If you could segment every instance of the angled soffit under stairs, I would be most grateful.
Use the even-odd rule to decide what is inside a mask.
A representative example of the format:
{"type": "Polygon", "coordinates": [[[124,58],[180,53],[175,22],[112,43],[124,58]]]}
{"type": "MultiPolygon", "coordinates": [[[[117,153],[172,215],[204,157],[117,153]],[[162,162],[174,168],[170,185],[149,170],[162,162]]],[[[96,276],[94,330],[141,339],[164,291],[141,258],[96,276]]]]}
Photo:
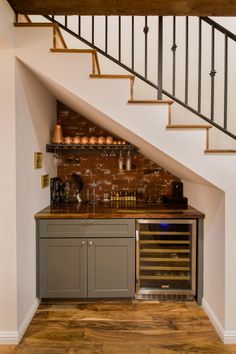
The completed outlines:
{"type": "Polygon", "coordinates": [[[216,187],[208,181],[162,151],[159,150],[151,144],[135,134],[134,133],[118,123],[108,116],[83,100],[70,91],[42,73],[31,67],[23,63],[18,59],[17,61],[19,65],[23,65],[32,72],[55,97],[55,98],[70,107],[77,112],[83,115],[94,123],[108,130],[112,133],[120,136],[131,143],[137,146],[142,154],[154,162],[158,164],[176,176],[184,180],[204,185],[216,187]]]}

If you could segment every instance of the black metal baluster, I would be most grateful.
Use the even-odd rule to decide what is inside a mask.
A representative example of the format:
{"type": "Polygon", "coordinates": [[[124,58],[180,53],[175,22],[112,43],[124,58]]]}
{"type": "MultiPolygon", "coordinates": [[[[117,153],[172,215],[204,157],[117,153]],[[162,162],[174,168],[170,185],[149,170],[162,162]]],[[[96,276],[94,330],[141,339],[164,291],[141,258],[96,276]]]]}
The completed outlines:
{"type": "Polygon", "coordinates": [[[177,48],[176,41],[176,18],[177,17],[173,16],[173,44],[171,48],[173,55],[173,59],[172,76],[172,95],[175,96],[176,72],[176,52],[177,48]]]}
{"type": "Polygon", "coordinates": [[[199,19],[199,31],[198,48],[198,111],[200,114],[201,110],[201,85],[202,65],[202,21],[200,17],[199,19]]]}
{"type": "Polygon", "coordinates": [[[92,43],[94,46],[94,16],[92,16],[92,43]]]}
{"type": "Polygon", "coordinates": [[[53,15],[51,15],[52,20],[54,20],[55,16],[53,15]]]}
{"type": "Polygon", "coordinates": [[[105,16],[105,51],[107,54],[108,46],[108,16],[105,16]]]}
{"type": "Polygon", "coordinates": [[[163,86],[163,17],[161,16],[159,16],[158,21],[158,96],[158,100],[162,100],[163,86]]]}
{"type": "MultiPolygon", "coordinates": [[[[214,126],[234,139],[236,139],[236,135],[225,129],[222,124],[227,125],[227,119],[229,104],[227,97],[229,89],[228,85],[229,75],[229,50],[224,52],[225,60],[225,65],[223,70],[225,71],[224,82],[224,97],[225,103],[223,103],[224,117],[224,121],[221,125],[214,121],[208,116],[201,113],[202,105],[201,95],[203,83],[202,85],[203,49],[203,21],[214,28],[211,32],[218,31],[228,38],[225,38],[225,45],[227,49],[229,45],[229,38],[236,44],[236,35],[215,22],[211,19],[206,17],[201,17],[199,20],[199,51],[198,55],[199,59],[198,64],[198,95],[197,110],[188,104],[185,104],[184,100],[180,99],[162,88],[162,77],[163,55],[161,50],[162,46],[162,30],[159,30],[159,35],[160,39],[158,42],[158,79],[155,83],[145,78],[144,75],[134,70],[135,59],[132,57],[133,67],[124,64],[118,61],[117,57],[115,58],[111,55],[110,55],[100,48],[96,46],[70,29],[64,25],[64,16],[60,22],[56,20],[57,16],[53,19],[52,16],[46,16],[45,14],[44,18],[58,24],[61,28],[82,41],[87,45],[89,45],[98,52],[103,54],[106,57],[130,72],[140,79],[142,80],[155,89],[159,88],[158,95],[158,99],[162,97],[162,93],[171,99],[173,99],[178,103],[206,121],[214,126]]],[[[213,39],[212,48],[213,46],[212,55],[212,61],[210,74],[212,87],[210,94],[211,94],[211,107],[213,107],[211,114],[211,118],[214,118],[214,76],[216,75],[214,58],[213,54],[215,50],[215,45],[213,39]]],[[[133,24],[136,19],[132,18],[133,33],[132,36],[133,46],[135,47],[134,31],[135,29],[133,24]]],[[[78,18],[78,32],[80,32],[80,15],[78,18]]],[[[81,16],[81,34],[83,29],[82,25],[83,19],[81,16]]],[[[158,28],[162,28],[161,20],[160,18],[158,28]]],[[[211,35],[214,38],[214,34],[211,35]]]]}
{"type": "Polygon", "coordinates": [[[121,61],[121,16],[119,16],[118,19],[118,60],[121,61]]]}
{"type": "Polygon", "coordinates": [[[225,46],[224,51],[225,49],[224,66],[224,129],[227,129],[227,124],[228,98],[228,37],[226,33],[225,36],[225,46]]]}
{"type": "Polygon", "coordinates": [[[132,40],[131,49],[131,67],[133,71],[134,69],[134,16],[132,16],[132,33],[131,42],[132,40]]]}
{"type": "Polygon", "coordinates": [[[188,83],[189,65],[189,20],[187,16],[186,19],[186,36],[185,40],[186,44],[185,49],[185,104],[188,104],[188,83]]]}
{"type": "Polygon", "coordinates": [[[210,116],[212,121],[214,121],[214,81],[216,72],[215,69],[215,30],[214,26],[212,26],[211,41],[211,69],[210,73],[211,79],[211,107],[210,116]]]}
{"type": "Polygon", "coordinates": [[[67,24],[68,23],[67,19],[68,21],[67,16],[66,14],[64,22],[65,24],[66,29],[68,27],[67,24]]]}
{"type": "Polygon", "coordinates": [[[81,17],[79,14],[78,19],[78,34],[80,37],[81,33],[81,17]]]}
{"type": "Polygon", "coordinates": [[[147,78],[147,60],[148,52],[147,54],[148,45],[147,38],[149,30],[148,24],[148,20],[146,15],[145,17],[145,25],[143,30],[145,37],[145,54],[144,52],[145,57],[144,60],[145,60],[144,64],[145,70],[145,78],[147,78]]]}

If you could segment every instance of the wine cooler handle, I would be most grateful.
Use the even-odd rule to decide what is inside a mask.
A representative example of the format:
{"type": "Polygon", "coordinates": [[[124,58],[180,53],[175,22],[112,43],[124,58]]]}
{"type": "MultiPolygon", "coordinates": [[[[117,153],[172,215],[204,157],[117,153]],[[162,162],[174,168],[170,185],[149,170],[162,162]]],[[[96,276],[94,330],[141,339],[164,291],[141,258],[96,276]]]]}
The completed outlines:
{"type": "Polygon", "coordinates": [[[140,231],[136,230],[136,290],[137,292],[140,288],[140,251],[139,236],[139,232],[140,231]]]}

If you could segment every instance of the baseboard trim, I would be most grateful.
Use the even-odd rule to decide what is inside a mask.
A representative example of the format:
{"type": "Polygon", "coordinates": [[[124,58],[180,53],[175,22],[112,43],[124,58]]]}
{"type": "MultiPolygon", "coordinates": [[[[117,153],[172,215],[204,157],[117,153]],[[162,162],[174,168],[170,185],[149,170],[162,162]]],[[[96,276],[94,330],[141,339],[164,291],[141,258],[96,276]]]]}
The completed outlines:
{"type": "Polygon", "coordinates": [[[214,312],[208,303],[204,298],[202,301],[202,306],[208,316],[220,338],[223,342],[225,344],[236,344],[236,331],[225,331],[214,312]]]}
{"type": "Polygon", "coordinates": [[[224,344],[236,344],[236,331],[224,331],[224,344]]]}
{"type": "Polygon", "coordinates": [[[19,343],[23,336],[26,330],[34,315],[38,308],[40,302],[39,299],[36,298],[28,312],[25,317],[18,329],[18,343],[19,343]]]}
{"type": "Polygon", "coordinates": [[[18,331],[1,331],[0,334],[0,344],[6,344],[4,345],[11,344],[19,344],[19,343],[23,336],[37,309],[39,305],[40,301],[36,298],[32,305],[18,329],[18,331]]]}
{"type": "Polygon", "coordinates": [[[0,345],[6,345],[15,344],[15,345],[19,343],[18,331],[0,331],[0,345]]]}
{"type": "Polygon", "coordinates": [[[222,326],[214,312],[206,300],[203,298],[202,302],[202,306],[207,315],[212,323],[216,331],[223,342],[224,342],[224,330],[223,326],[222,326]]]}

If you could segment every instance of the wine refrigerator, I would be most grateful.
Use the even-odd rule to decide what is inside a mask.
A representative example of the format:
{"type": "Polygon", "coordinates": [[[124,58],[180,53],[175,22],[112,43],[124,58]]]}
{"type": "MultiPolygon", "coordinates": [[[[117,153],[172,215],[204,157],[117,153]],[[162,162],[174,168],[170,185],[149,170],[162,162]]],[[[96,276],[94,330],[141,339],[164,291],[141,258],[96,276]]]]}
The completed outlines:
{"type": "Polygon", "coordinates": [[[137,220],[136,239],[136,299],[151,298],[155,295],[164,296],[171,295],[170,298],[179,298],[176,296],[182,296],[186,299],[192,299],[196,292],[196,220],[154,219],[150,220],[142,219],[137,220]]]}

